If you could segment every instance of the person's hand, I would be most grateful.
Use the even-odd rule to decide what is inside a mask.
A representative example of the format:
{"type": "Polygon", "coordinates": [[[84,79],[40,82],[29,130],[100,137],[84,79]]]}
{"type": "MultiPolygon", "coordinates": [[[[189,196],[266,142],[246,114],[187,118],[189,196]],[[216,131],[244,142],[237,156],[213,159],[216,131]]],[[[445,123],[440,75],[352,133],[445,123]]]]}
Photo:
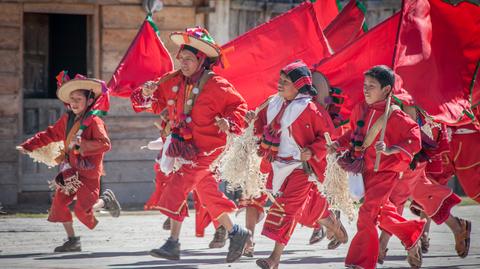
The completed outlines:
{"type": "Polygon", "coordinates": [[[28,154],[28,151],[21,146],[16,146],[16,150],[17,150],[23,154],[28,154]]]}
{"type": "Polygon", "coordinates": [[[227,132],[230,128],[230,124],[228,120],[224,118],[218,118],[217,116],[215,125],[217,125],[221,132],[227,132]]]}
{"type": "Polygon", "coordinates": [[[330,154],[336,153],[339,147],[339,143],[336,141],[334,141],[330,144],[326,144],[327,153],[330,154]]]}
{"type": "Polygon", "coordinates": [[[153,81],[146,81],[142,86],[142,95],[146,97],[151,97],[157,88],[157,83],[153,81]]]}
{"type": "Polygon", "coordinates": [[[385,142],[381,141],[377,141],[375,144],[375,150],[378,152],[380,152],[385,155],[391,155],[399,152],[398,150],[394,148],[390,148],[386,146],[385,142]]]}
{"type": "Polygon", "coordinates": [[[80,146],[82,140],[81,136],[76,136],[70,143],[69,147],[70,149],[74,149],[76,146],[80,146]]]}
{"type": "Polygon", "coordinates": [[[247,112],[245,116],[245,121],[250,124],[256,117],[255,111],[250,110],[250,111],[247,112]]]}
{"type": "Polygon", "coordinates": [[[300,157],[301,161],[307,161],[311,159],[312,157],[312,152],[311,150],[307,148],[303,148],[301,152],[301,153],[300,157]]]}

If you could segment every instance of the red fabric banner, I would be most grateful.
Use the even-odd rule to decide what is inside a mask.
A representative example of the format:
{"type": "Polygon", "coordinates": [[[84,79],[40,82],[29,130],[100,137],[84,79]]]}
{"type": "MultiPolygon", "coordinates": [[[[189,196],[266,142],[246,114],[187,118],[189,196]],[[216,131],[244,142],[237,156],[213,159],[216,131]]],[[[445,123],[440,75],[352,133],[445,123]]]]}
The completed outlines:
{"type": "Polygon", "coordinates": [[[172,70],[173,64],[171,57],[157,34],[158,30],[151,17],[147,16],[135,38],[121,61],[115,71],[111,79],[108,84],[112,96],[129,98],[133,90],[138,87],[146,81],[155,79],[172,70]]]}

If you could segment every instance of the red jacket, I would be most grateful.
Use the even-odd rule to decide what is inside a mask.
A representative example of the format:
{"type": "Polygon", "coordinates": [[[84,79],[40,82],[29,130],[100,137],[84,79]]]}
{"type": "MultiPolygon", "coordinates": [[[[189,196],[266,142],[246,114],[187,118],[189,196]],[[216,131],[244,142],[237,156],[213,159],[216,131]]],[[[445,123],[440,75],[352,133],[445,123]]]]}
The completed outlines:
{"type": "MultiPolygon", "coordinates": [[[[91,124],[84,130],[81,136],[82,138],[80,148],[80,155],[95,167],[89,170],[78,170],[80,179],[85,178],[98,180],[102,174],[103,170],[103,161],[104,153],[108,151],[111,147],[110,142],[103,120],[98,117],[93,117],[91,124]]],[[[54,125],[47,127],[47,129],[36,134],[21,145],[26,151],[33,151],[54,142],[58,142],[65,141],[66,137],[66,127],[68,119],[68,115],[66,112],[54,125]]],[[[69,156],[70,163],[73,168],[77,168],[75,156],[72,152],[69,156]]]]}
{"type": "MultiPolygon", "coordinates": [[[[421,147],[421,141],[420,128],[407,114],[400,110],[394,110],[388,120],[384,141],[388,147],[396,147],[401,152],[388,156],[382,154],[379,170],[387,171],[402,172],[409,168],[409,165],[412,160],[414,155],[420,151],[421,147]]],[[[365,101],[355,106],[350,117],[350,123],[351,129],[337,140],[342,147],[350,147],[351,137],[352,133],[357,127],[357,121],[361,120],[362,115],[366,109],[364,120],[364,126],[361,130],[361,133],[364,137],[368,130],[378,119],[385,111],[386,101],[381,101],[371,105],[367,105],[365,101]]],[[[376,157],[375,143],[380,139],[380,131],[374,141],[365,151],[364,155],[365,163],[365,170],[373,171],[376,157]]]]}
{"type": "MultiPolygon", "coordinates": [[[[334,126],[329,115],[322,106],[311,101],[297,119],[293,122],[289,129],[290,130],[295,141],[302,148],[309,148],[312,152],[312,157],[308,162],[321,182],[323,180],[326,164],[326,149],[324,135],[325,131],[331,133],[334,131],[334,126]]],[[[259,136],[263,134],[264,127],[267,123],[267,114],[268,106],[258,113],[258,116],[254,126],[255,134],[259,136]]],[[[262,161],[264,166],[266,161],[262,161]]]]}
{"type": "MultiPolygon", "coordinates": [[[[192,121],[186,125],[192,129],[193,141],[200,153],[210,152],[213,150],[224,146],[226,142],[226,133],[219,132],[219,128],[215,125],[216,117],[226,118],[230,123],[230,131],[237,134],[241,132],[244,127],[245,123],[244,117],[247,110],[247,104],[243,98],[227,80],[217,75],[213,75],[205,84],[201,92],[198,96],[193,106],[191,114],[192,121]]],[[[141,107],[145,100],[141,92],[141,88],[136,89],[132,94],[131,99],[133,107],[136,112],[145,111],[160,114],[167,106],[167,101],[173,99],[177,98],[176,106],[178,114],[182,113],[185,90],[185,76],[179,73],[168,80],[161,83],[153,95],[153,100],[150,108],[141,107]],[[178,87],[178,95],[171,89],[175,87],[178,87]]]]}

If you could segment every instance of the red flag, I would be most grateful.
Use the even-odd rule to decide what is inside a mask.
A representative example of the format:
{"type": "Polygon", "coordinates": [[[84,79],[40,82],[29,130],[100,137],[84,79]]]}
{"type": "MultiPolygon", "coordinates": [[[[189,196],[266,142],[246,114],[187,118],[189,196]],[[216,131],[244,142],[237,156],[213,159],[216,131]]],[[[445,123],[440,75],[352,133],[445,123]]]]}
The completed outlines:
{"type": "Polygon", "coordinates": [[[400,14],[398,13],[370,30],[354,42],[348,45],[329,58],[323,60],[315,66],[315,70],[324,74],[328,79],[332,87],[339,88],[342,92],[345,98],[341,113],[344,118],[348,118],[351,110],[355,104],[363,100],[363,84],[364,78],[363,73],[372,66],[381,64],[391,66],[392,62],[396,35],[400,18],[400,14]]]}
{"type": "Polygon", "coordinates": [[[327,39],[329,44],[333,51],[338,51],[345,46],[349,44],[362,35],[368,30],[365,20],[365,15],[366,9],[364,5],[358,0],[350,0],[350,2],[345,6],[337,17],[325,28],[324,33],[327,39]]]}
{"type": "Polygon", "coordinates": [[[250,107],[256,107],[269,96],[276,92],[279,73],[284,66],[297,59],[301,59],[310,66],[330,54],[327,44],[318,20],[324,14],[315,12],[314,6],[325,1],[318,1],[314,4],[306,2],[266,23],[259,26],[222,46],[222,50],[229,62],[228,69],[215,68],[215,72],[223,76],[230,81],[245,99],[250,107]]]}
{"type": "Polygon", "coordinates": [[[473,117],[468,111],[470,106],[468,100],[476,67],[480,57],[480,7],[467,1],[457,1],[455,6],[451,1],[428,0],[405,0],[403,8],[402,21],[400,28],[395,61],[395,70],[403,79],[403,86],[412,96],[418,105],[437,120],[449,124],[464,124],[470,120],[466,115],[473,117]]]}
{"type": "Polygon", "coordinates": [[[112,96],[128,98],[133,90],[145,82],[159,77],[173,69],[173,62],[168,52],[161,41],[158,34],[158,29],[149,14],[145,20],[135,38],[121,61],[115,71],[111,79],[108,84],[112,96]]]}
{"type": "Polygon", "coordinates": [[[314,3],[313,7],[315,11],[315,14],[319,14],[319,16],[316,16],[317,21],[319,25],[322,29],[325,29],[338,15],[341,8],[340,2],[337,0],[310,0],[310,2],[314,3]]]}

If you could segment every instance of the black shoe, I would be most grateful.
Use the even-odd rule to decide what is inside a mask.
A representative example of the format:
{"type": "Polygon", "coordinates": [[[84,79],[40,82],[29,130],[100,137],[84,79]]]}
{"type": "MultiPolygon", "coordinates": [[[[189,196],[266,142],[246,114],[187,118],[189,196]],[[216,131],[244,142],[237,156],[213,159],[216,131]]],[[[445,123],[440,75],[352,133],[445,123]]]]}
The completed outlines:
{"type": "Polygon", "coordinates": [[[229,249],[227,254],[226,261],[227,263],[231,263],[239,259],[242,255],[247,241],[251,236],[251,232],[248,230],[242,227],[238,227],[238,231],[234,234],[233,235],[229,235],[230,240],[229,249]]]}
{"type": "Polygon", "coordinates": [[[121,207],[113,192],[109,189],[106,189],[103,193],[100,198],[104,201],[105,205],[104,208],[110,213],[112,217],[116,218],[120,216],[121,211],[121,207]]]}
{"type": "Polygon", "coordinates": [[[315,228],[313,231],[309,241],[309,244],[315,244],[321,241],[325,238],[326,234],[324,228],[322,227],[318,228],[315,228]]]}
{"type": "Polygon", "coordinates": [[[170,260],[179,260],[180,258],[180,243],[171,239],[168,239],[165,243],[164,245],[157,249],[153,249],[148,253],[152,256],[158,258],[162,258],[170,260]]]}
{"type": "Polygon", "coordinates": [[[221,248],[225,246],[226,241],[227,237],[226,234],[226,230],[223,226],[219,226],[216,230],[214,236],[214,237],[210,243],[209,244],[209,248],[221,248]]]}
{"type": "Polygon", "coordinates": [[[69,237],[67,241],[62,245],[55,248],[54,251],[55,252],[80,252],[81,250],[81,248],[80,237],[69,237]]]}

